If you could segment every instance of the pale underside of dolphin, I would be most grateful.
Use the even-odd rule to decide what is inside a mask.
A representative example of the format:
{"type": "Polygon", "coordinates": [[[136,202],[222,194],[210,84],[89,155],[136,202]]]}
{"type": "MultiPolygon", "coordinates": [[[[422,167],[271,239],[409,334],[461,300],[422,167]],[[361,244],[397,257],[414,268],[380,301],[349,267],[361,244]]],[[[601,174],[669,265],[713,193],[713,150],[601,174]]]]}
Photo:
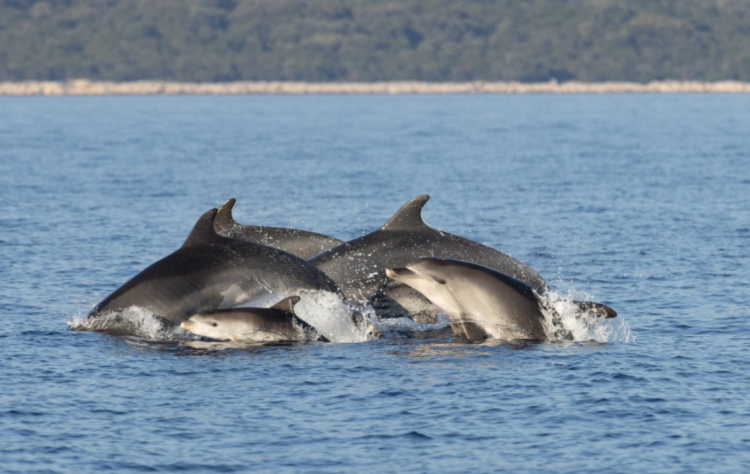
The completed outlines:
{"type": "Polygon", "coordinates": [[[307,290],[337,293],[338,289],[333,281],[317,268],[305,260],[281,250],[250,242],[246,242],[223,237],[214,232],[213,221],[218,209],[212,209],[201,217],[180,249],[151,265],[131,279],[96,306],[90,313],[89,318],[111,312],[119,312],[132,306],[143,308],[173,325],[177,325],[200,312],[232,307],[256,300],[271,300],[275,301],[307,290]]]}
{"type": "Polygon", "coordinates": [[[189,331],[200,336],[222,341],[267,343],[272,342],[298,342],[310,340],[316,340],[322,342],[329,342],[327,338],[317,333],[315,329],[297,316],[294,310],[294,305],[301,299],[297,296],[292,296],[281,301],[270,308],[242,308],[224,309],[202,312],[194,315],[188,320],[181,323],[182,329],[189,331]]]}
{"type": "Polygon", "coordinates": [[[214,228],[217,233],[223,236],[235,239],[257,243],[282,250],[304,259],[308,259],[319,253],[342,243],[339,239],[316,233],[302,230],[264,226],[253,226],[240,224],[235,221],[232,214],[232,210],[236,200],[232,198],[225,202],[219,209],[214,222],[214,228]]]}
{"type": "Polygon", "coordinates": [[[541,340],[548,338],[545,321],[544,304],[535,290],[526,283],[490,268],[472,263],[453,259],[425,258],[411,263],[402,268],[387,269],[387,273],[390,278],[410,286],[418,291],[448,314],[454,334],[472,341],[482,340],[489,338],[508,340],[528,339],[541,340]]]}
{"type": "Polygon", "coordinates": [[[429,257],[453,258],[474,262],[498,270],[526,283],[540,293],[548,291],[548,285],[538,273],[523,263],[497,250],[467,239],[429,227],[422,219],[421,210],[429,199],[428,195],[420,195],[403,205],[396,214],[377,231],[329,249],[309,260],[332,278],[347,298],[354,301],[363,302],[374,298],[379,301],[385,293],[410,313],[426,313],[433,316],[439,312],[436,307],[414,292],[389,282],[385,274],[386,268],[402,267],[419,258],[429,257]]]}

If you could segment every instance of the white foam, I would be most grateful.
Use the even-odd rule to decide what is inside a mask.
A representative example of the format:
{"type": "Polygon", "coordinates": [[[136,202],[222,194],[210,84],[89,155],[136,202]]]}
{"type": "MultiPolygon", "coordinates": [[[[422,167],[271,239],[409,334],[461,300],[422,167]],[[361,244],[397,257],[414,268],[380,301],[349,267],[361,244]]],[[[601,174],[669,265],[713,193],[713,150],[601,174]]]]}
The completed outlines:
{"type": "Polygon", "coordinates": [[[295,306],[295,313],[303,320],[309,324],[330,341],[338,343],[348,343],[363,342],[377,338],[380,333],[375,324],[377,319],[372,308],[356,306],[345,301],[340,295],[325,291],[305,291],[300,293],[301,300],[295,306]],[[362,317],[360,321],[352,316],[354,312],[359,313],[362,317]]]}
{"type": "Polygon", "coordinates": [[[133,306],[119,312],[110,312],[98,315],[92,318],[80,315],[73,316],[67,323],[70,330],[95,331],[118,335],[127,335],[154,340],[171,341],[188,340],[195,339],[192,335],[178,327],[172,328],[166,328],[162,323],[151,311],[135,306],[133,306]]]}
{"type": "Polygon", "coordinates": [[[631,331],[629,326],[620,314],[615,318],[603,319],[592,312],[582,310],[572,301],[589,301],[591,296],[582,292],[571,290],[566,294],[562,294],[550,291],[541,297],[543,303],[550,309],[544,309],[545,318],[545,329],[550,340],[557,341],[571,338],[577,342],[597,342],[604,343],[621,342],[628,343],[635,342],[636,337],[631,331]]]}
{"type": "Polygon", "coordinates": [[[435,323],[419,323],[407,317],[380,319],[377,323],[378,327],[386,337],[423,332],[438,331],[449,327],[450,323],[448,315],[444,314],[438,314],[437,319],[435,323]]]}

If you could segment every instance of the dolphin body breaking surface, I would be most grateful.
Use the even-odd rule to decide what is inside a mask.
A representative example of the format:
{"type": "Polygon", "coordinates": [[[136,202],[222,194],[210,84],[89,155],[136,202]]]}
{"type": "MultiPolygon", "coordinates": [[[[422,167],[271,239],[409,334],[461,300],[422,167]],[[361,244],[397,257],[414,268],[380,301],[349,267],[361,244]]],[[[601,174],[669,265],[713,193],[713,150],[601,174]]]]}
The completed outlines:
{"type": "Polygon", "coordinates": [[[439,310],[412,291],[387,280],[385,273],[386,268],[402,267],[415,260],[425,257],[452,258],[474,262],[500,271],[526,283],[541,294],[548,290],[548,285],[536,271],[519,261],[499,251],[468,239],[432,228],[422,221],[421,210],[429,199],[429,195],[419,195],[403,205],[386,224],[376,231],[327,250],[309,260],[336,282],[347,299],[363,303],[374,297],[381,301],[380,296],[385,294],[410,313],[426,313],[435,316],[439,310]]]}
{"type": "Polygon", "coordinates": [[[481,265],[453,259],[425,258],[410,263],[403,268],[386,269],[388,277],[406,284],[418,291],[448,314],[454,334],[472,341],[479,341],[489,338],[512,340],[524,339],[541,340],[550,338],[546,330],[554,321],[548,323],[544,314],[545,306],[536,291],[528,284],[501,272],[481,265]]]}
{"type": "MultiPolygon", "coordinates": [[[[388,280],[385,274],[386,268],[403,267],[419,258],[434,257],[472,262],[503,273],[528,285],[539,294],[545,294],[550,287],[537,272],[523,263],[499,251],[468,239],[432,228],[422,220],[421,211],[429,199],[429,195],[420,195],[405,203],[386,224],[376,231],[327,250],[309,260],[332,278],[339,286],[346,299],[359,302],[370,301],[381,316],[400,316],[409,315],[419,322],[433,322],[440,309],[412,289],[388,280]]],[[[607,306],[593,302],[573,301],[581,310],[588,311],[604,317],[613,317],[617,313],[607,306]]]]}
{"type": "Polygon", "coordinates": [[[245,241],[257,243],[283,250],[306,260],[328,249],[343,243],[341,240],[321,234],[302,230],[264,226],[252,226],[239,224],[233,218],[232,209],[236,201],[233,197],[225,202],[219,209],[213,223],[215,231],[222,236],[245,241]]]}
{"type": "Polygon", "coordinates": [[[303,259],[281,250],[255,243],[225,238],[215,233],[213,223],[218,209],[211,209],[201,216],[181,248],[146,268],[98,304],[90,313],[88,319],[134,306],[146,309],[169,324],[178,325],[196,313],[236,306],[251,301],[271,298],[275,301],[307,290],[339,293],[336,284],[320,270],[303,259]]]}
{"type": "Polygon", "coordinates": [[[281,301],[270,308],[245,308],[223,309],[203,312],[193,315],[189,320],[181,322],[181,328],[195,334],[213,339],[237,342],[279,342],[316,340],[322,342],[330,342],[327,338],[317,333],[314,328],[298,317],[294,311],[294,305],[301,299],[297,296],[292,296],[281,301]]]}

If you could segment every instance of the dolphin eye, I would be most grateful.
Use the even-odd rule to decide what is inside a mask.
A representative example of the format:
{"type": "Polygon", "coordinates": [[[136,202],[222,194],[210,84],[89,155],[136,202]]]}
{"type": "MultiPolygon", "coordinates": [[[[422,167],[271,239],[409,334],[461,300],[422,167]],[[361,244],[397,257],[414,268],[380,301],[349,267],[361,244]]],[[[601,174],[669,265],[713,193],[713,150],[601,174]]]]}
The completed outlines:
{"type": "Polygon", "coordinates": [[[213,327],[217,327],[219,325],[215,322],[213,322],[212,325],[213,327]]]}
{"type": "Polygon", "coordinates": [[[445,279],[437,278],[435,280],[438,284],[445,285],[447,283],[445,279]]]}

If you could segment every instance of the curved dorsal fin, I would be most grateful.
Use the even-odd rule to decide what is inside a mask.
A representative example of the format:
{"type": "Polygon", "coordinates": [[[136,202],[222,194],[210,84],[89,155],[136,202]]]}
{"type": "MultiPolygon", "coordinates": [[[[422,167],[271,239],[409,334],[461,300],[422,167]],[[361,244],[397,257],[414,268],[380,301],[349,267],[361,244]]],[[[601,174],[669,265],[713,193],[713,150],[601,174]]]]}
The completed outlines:
{"type": "Polygon", "coordinates": [[[421,195],[412,199],[405,204],[394,214],[392,218],[381,227],[381,230],[400,230],[426,226],[422,219],[421,214],[422,209],[429,199],[429,195],[421,195]]]}
{"type": "Polygon", "coordinates": [[[219,237],[214,230],[213,223],[215,217],[218,210],[213,208],[202,215],[198,220],[187,238],[183,244],[182,248],[190,247],[202,244],[216,241],[219,237]]]}
{"type": "Polygon", "coordinates": [[[300,296],[292,296],[287,298],[280,301],[270,308],[275,309],[282,310],[294,314],[294,305],[300,301],[300,296]]]}
{"type": "Polygon", "coordinates": [[[236,200],[235,198],[231,198],[224,203],[218,210],[213,222],[214,229],[218,233],[222,233],[227,234],[231,232],[237,224],[232,215],[232,210],[236,200]]]}

